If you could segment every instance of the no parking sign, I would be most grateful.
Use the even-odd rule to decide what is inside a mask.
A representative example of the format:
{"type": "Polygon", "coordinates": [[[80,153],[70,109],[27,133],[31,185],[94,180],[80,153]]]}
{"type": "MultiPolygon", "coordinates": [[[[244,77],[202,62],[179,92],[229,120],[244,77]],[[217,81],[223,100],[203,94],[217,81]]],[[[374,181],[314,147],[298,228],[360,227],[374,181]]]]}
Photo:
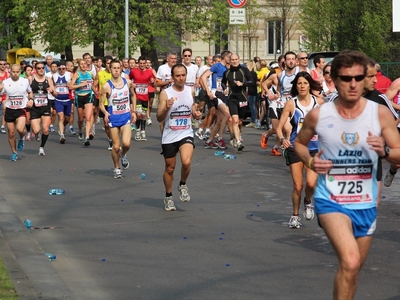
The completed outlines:
{"type": "Polygon", "coordinates": [[[243,7],[246,3],[246,0],[228,0],[229,5],[234,8],[239,8],[243,7]]]}

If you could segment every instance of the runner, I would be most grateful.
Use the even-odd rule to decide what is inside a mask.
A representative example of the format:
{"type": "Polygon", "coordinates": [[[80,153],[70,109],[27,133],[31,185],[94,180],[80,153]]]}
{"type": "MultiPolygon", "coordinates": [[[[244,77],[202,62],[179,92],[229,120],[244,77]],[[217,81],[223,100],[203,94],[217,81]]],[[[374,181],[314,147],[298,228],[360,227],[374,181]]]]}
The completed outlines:
{"type": "Polygon", "coordinates": [[[58,96],[56,91],[54,87],[53,79],[46,76],[44,68],[44,62],[37,62],[35,67],[36,73],[31,78],[30,83],[34,97],[34,102],[30,110],[31,122],[32,130],[35,135],[36,141],[40,142],[39,152],[39,156],[44,156],[45,154],[44,147],[47,141],[49,134],[51,122],[51,104],[49,100],[50,93],[53,97],[58,96]],[[42,134],[40,132],[42,126],[42,134]]]}
{"type": "Polygon", "coordinates": [[[31,107],[33,103],[33,94],[27,78],[20,78],[20,65],[14,64],[11,68],[11,76],[3,81],[0,80],[0,95],[6,94],[6,100],[2,103],[6,106],[5,115],[5,121],[7,125],[8,135],[8,139],[12,154],[10,158],[11,161],[16,161],[18,158],[17,150],[22,151],[24,147],[24,132],[26,119],[25,110],[26,107],[31,107]],[[19,135],[18,149],[16,145],[15,132],[16,130],[19,135]]]}
{"type": "MultiPolygon", "coordinates": [[[[54,96],[50,93],[48,95],[48,100],[50,105],[51,113],[51,123],[49,129],[50,132],[55,132],[54,126],[56,119],[55,100],[54,96]]],[[[50,65],[50,72],[46,72],[45,75],[48,79],[50,81],[52,81],[53,75],[57,74],[58,67],[58,63],[53,61],[50,65]]]]}
{"type": "Polygon", "coordinates": [[[392,113],[385,107],[361,97],[363,91],[368,61],[364,54],[357,51],[342,51],[333,59],[331,69],[331,76],[337,86],[339,97],[335,100],[310,111],[307,115],[295,142],[295,151],[303,163],[319,174],[316,191],[314,196],[315,208],[319,223],[322,227],[335,250],[339,263],[334,282],[333,299],[353,299],[356,293],[358,277],[361,269],[366,260],[372,241],[372,236],[376,228],[378,187],[376,177],[378,157],[383,157],[394,163],[400,163],[400,139],[392,113]],[[307,144],[318,133],[319,145],[319,151],[313,158],[310,154],[307,144]],[[385,147],[381,137],[382,136],[387,145],[385,147]]]}
{"type": "MultiPolygon", "coordinates": [[[[279,139],[282,145],[286,150],[285,155],[287,165],[289,165],[293,182],[292,199],[293,212],[288,224],[290,228],[299,228],[302,226],[299,214],[303,184],[303,170],[305,169],[306,173],[306,180],[304,204],[304,216],[308,221],[315,217],[311,198],[313,196],[316,184],[317,176],[315,172],[308,168],[304,168],[305,166],[295,152],[293,146],[298,133],[302,126],[305,116],[314,108],[319,106],[325,102],[311,94],[313,90],[323,90],[318,82],[312,79],[311,75],[307,72],[302,72],[298,73],[294,79],[291,91],[291,95],[294,97],[285,104],[276,132],[279,139]],[[283,134],[283,128],[288,118],[292,127],[290,140],[286,139],[283,134]]],[[[318,136],[314,136],[312,140],[308,145],[308,149],[311,156],[314,156],[318,150],[318,136]]]]}
{"type": "Polygon", "coordinates": [[[248,69],[240,65],[240,57],[236,54],[231,54],[231,66],[223,75],[221,85],[224,91],[225,95],[228,95],[228,104],[229,110],[232,120],[232,125],[234,137],[235,138],[234,143],[239,151],[242,151],[244,147],[240,134],[240,130],[239,125],[243,120],[248,102],[247,103],[246,91],[247,87],[254,84],[252,76],[248,69]]]}
{"type": "MultiPolygon", "coordinates": [[[[73,90],[69,88],[69,98],[71,102],[71,111],[70,116],[69,127],[70,135],[76,136],[76,133],[73,126],[74,122],[74,118],[75,96],[75,90],[73,90]]],[[[71,61],[67,61],[66,64],[66,71],[70,72],[71,78],[73,77],[74,73],[74,65],[71,61]]]]}
{"type": "MultiPolygon", "coordinates": [[[[6,108],[5,101],[7,97],[6,93],[5,95],[4,93],[1,99],[2,103],[2,119],[1,126],[0,130],[2,134],[6,134],[6,130],[5,128],[6,124],[5,117],[5,112],[6,108]]],[[[6,62],[4,59],[0,59],[0,81],[3,81],[10,77],[10,75],[6,70],[6,62]]]]}
{"type": "MultiPolygon", "coordinates": [[[[110,65],[112,60],[113,60],[111,56],[106,56],[105,59],[105,64],[106,68],[103,70],[99,71],[94,81],[93,85],[95,90],[99,90],[101,93],[101,87],[103,87],[106,82],[112,78],[111,69],[110,65]]],[[[112,145],[113,145],[109,129],[108,123],[104,121],[104,114],[102,110],[100,109],[99,115],[102,120],[103,118],[104,128],[104,129],[108,138],[108,144],[109,142],[108,150],[111,151],[112,149],[112,145]]],[[[103,105],[107,111],[108,109],[108,98],[105,98],[103,104],[103,105]]]]}
{"type": "MultiPolygon", "coordinates": [[[[154,84],[155,86],[154,80],[151,84],[150,82],[148,86],[149,96],[149,100],[147,114],[147,125],[151,126],[152,124],[151,114],[153,102],[155,97],[155,91],[154,84]]],[[[156,73],[154,69],[152,67],[152,63],[150,59],[148,58],[146,58],[146,69],[148,69],[152,71],[154,76],[155,79],[156,77],[156,73]]]]}
{"type": "Polygon", "coordinates": [[[72,106],[72,102],[70,101],[69,90],[68,86],[71,81],[71,73],[66,71],[66,66],[64,61],[60,61],[58,69],[58,73],[53,75],[53,80],[55,84],[56,90],[58,95],[55,99],[55,109],[57,113],[58,117],[58,129],[60,137],[60,143],[63,144],[66,142],[64,128],[69,124],[72,106]]]}
{"type": "Polygon", "coordinates": [[[176,210],[172,194],[173,176],[176,163],[176,156],[178,152],[180,153],[181,165],[181,175],[178,190],[180,193],[180,200],[187,203],[190,199],[186,182],[190,172],[192,155],[195,147],[191,122],[191,117],[198,119],[201,117],[201,112],[197,111],[197,106],[194,102],[191,88],[185,86],[187,72],[185,66],[181,64],[177,64],[171,68],[172,79],[174,84],[161,92],[157,113],[157,120],[164,123],[162,135],[162,147],[165,163],[165,170],[163,174],[163,179],[166,193],[164,199],[165,211],[172,211],[176,210]]]}
{"type": "Polygon", "coordinates": [[[92,92],[93,76],[91,72],[87,71],[87,64],[85,59],[79,60],[79,64],[78,68],[71,81],[70,89],[76,90],[76,105],[78,113],[79,140],[83,140],[83,135],[82,130],[83,120],[84,116],[86,120],[85,129],[86,136],[85,134],[84,146],[90,146],[90,134],[92,129],[93,109],[93,101],[92,92]]]}
{"type": "Polygon", "coordinates": [[[136,119],[135,112],[136,99],[132,83],[128,78],[128,80],[121,76],[122,68],[120,61],[116,60],[109,61],[112,77],[101,87],[100,108],[104,115],[104,122],[108,124],[109,130],[113,145],[111,155],[114,165],[114,177],[115,179],[123,177],[119,164],[119,157],[121,160],[121,164],[122,168],[127,169],[129,166],[129,162],[126,154],[130,147],[132,134],[130,127],[131,118],[136,119]],[[122,139],[122,146],[121,148],[120,134],[122,139]],[[130,100],[129,93],[131,93],[131,103],[130,100]],[[105,103],[108,105],[106,109],[105,103]]]}
{"type": "Polygon", "coordinates": [[[134,82],[133,85],[135,89],[136,99],[136,114],[137,116],[135,141],[147,141],[145,130],[146,123],[147,117],[147,113],[149,102],[149,93],[148,89],[149,85],[154,83],[155,77],[153,71],[150,69],[146,69],[146,59],[144,56],[140,56],[138,60],[138,68],[133,69],[130,73],[130,79],[134,82]]]}

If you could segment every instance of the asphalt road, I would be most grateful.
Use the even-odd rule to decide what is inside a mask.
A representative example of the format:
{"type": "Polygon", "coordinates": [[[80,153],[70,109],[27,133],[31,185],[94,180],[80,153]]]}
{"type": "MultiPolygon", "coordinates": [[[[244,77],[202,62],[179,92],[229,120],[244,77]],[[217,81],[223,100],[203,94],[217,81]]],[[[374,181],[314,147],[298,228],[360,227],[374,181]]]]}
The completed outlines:
{"type": "MultiPolygon", "coordinates": [[[[6,135],[0,135],[0,253],[6,264],[21,299],[280,299],[331,299],[333,280],[337,265],[335,253],[316,220],[304,221],[302,229],[288,229],[287,225],[291,212],[291,177],[282,157],[273,157],[259,146],[260,130],[244,128],[243,136],[246,147],[236,160],[226,160],[213,154],[214,150],[203,149],[203,144],[197,138],[191,173],[188,183],[191,200],[188,204],[180,202],[176,188],[179,180],[180,162],[175,172],[174,193],[177,212],[165,212],[163,206],[164,191],[162,176],[164,165],[160,152],[158,124],[147,128],[148,142],[134,142],[128,154],[130,166],[119,180],[113,179],[111,158],[104,132],[97,124],[97,134],[90,147],[85,148],[77,137],[68,137],[65,145],[58,144],[58,134],[52,133],[46,146],[46,156],[38,157],[39,144],[35,141],[28,141],[17,162],[9,162],[10,152],[6,135]],[[46,191],[51,188],[62,188],[67,192],[60,196],[49,196],[46,191]],[[36,228],[50,227],[54,229],[36,229],[28,231],[23,224],[24,219],[30,219],[36,228]],[[44,252],[54,253],[58,258],[51,262],[45,257],[44,252]],[[146,173],[146,179],[140,179],[142,173],[146,173]]],[[[391,188],[384,188],[375,237],[368,259],[361,273],[356,299],[400,299],[400,234],[399,177],[391,188]]]]}

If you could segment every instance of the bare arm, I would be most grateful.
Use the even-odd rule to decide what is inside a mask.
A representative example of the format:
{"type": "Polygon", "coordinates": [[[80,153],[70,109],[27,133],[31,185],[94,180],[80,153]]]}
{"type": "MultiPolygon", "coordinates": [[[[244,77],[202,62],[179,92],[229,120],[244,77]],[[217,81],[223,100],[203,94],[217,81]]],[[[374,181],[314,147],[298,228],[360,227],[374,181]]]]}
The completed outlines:
{"type": "MultiPolygon", "coordinates": [[[[397,123],[389,109],[383,105],[379,105],[378,108],[380,124],[381,124],[381,133],[384,140],[387,145],[390,149],[390,155],[386,159],[390,162],[397,164],[400,164],[400,136],[396,127],[397,123]]],[[[375,150],[379,156],[384,156],[385,154],[383,146],[382,139],[378,138],[372,139],[371,140],[369,136],[370,141],[368,142],[370,145],[372,150],[375,150]]]]}
{"type": "Polygon", "coordinates": [[[286,139],[283,133],[283,128],[288,119],[292,114],[294,110],[294,102],[295,101],[291,100],[285,104],[277,129],[276,128],[277,133],[276,133],[279,140],[284,139],[282,143],[282,145],[285,149],[290,147],[291,145],[290,140],[286,139]]]}
{"type": "Polygon", "coordinates": [[[172,99],[168,99],[165,90],[160,93],[158,106],[156,116],[157,119],[160,123],[164,121],[167,115],[167,114],[173,103],[173,101],[172,99]]]}
{"type": "Polygon", "coordinates": [[[212,94],[210,88],[212,87],[208,87],[207,81],[209,76],[213,75],[212,74],[212,72],[208,69],[202,74],[200,78],[200,82],[202,86],[202,87],[207,93],[207,94],[211,100],[212,99],[215,97],[212,94]]]}
{"type": "Polygon", "coordinates": [[[99,107],[102,112],[103,112],[104,116],[104,122],[107,123],[108,123],[109,114],[105,107],[104,103],[105,103],[110,94],[111,90],[108,82],[106,82],[101,89],[100,93],[99,102],[99,107]]]}

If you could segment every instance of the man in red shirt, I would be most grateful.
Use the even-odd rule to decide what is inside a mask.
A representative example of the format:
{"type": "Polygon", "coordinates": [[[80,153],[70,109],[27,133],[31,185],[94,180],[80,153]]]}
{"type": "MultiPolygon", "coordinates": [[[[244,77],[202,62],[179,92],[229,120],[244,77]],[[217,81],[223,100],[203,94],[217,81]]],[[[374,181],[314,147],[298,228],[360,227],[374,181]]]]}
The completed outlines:
{"type": "Polygon", "coordinates": [[[389,78],[382,74],[380,65],[376,63],[375,66],[375,67],[377,71],[376,79],[377,77],[377,82],[375,85],[375,89],[384,94],[386,93],[392,82],[389,78]]]}
{"type": "MultiPolygon", "coordinates": [[[[5,60],[0,58],[0,81],[4,81],[5,79],[9,78],[9,74],[6,70],[6,62],[5,60]]],[[[0,99],[2,102],[2,117],[1,130],[0,128],[1,133],[6,134],[5,124],[4,114],[5,116],[5,105],[4,101],[6,100],[6,94],[4,94],[0,99]]]]}
{"type": "Polygon", "coordinates": [[[132,80],[135,91],[136,97],[136,112],[137,116],[135,141],[145,141],[147,140],[145,132],[146,121],[147,117],[147,112],[149,105],[149,84],[153,84],[155,79],[154,72],[150,69],[146,69],[146,59],[144,56],[140,56],[138,60],[138,68],[131,69],[129,77],[132,80]]]}

